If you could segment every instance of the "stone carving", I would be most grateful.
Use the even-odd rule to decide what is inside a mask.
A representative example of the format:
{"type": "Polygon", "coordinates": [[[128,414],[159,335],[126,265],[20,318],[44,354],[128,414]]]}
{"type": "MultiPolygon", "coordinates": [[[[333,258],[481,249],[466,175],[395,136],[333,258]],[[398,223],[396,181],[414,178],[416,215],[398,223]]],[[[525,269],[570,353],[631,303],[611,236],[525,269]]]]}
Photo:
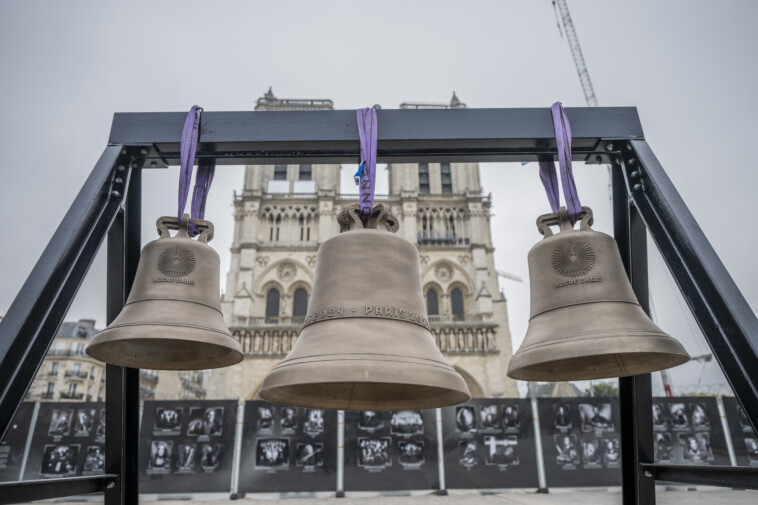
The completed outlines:
{"type": "Polygon", "coordinates": [[[277,274],[278,278],[284,282],[289,282],[294,279],[297,271],[297,267],[292,263],[288,262],[280,265],[277,270],[277,274]]]}
{"type": "Polygon", "coordinates": [[[420,261],[421,265],[425,265],[424,266],[428,264],[430,260],[430,256],[428,255],[421,255],[420,257],[420,261]]]}
{"type": "Polygon", "coordinates": [[[268,256],[259,256],[256,258],[256,262],[262,267],[266,267],[268,264],[270,260],[268,256]]]}
{"type": "Polygon", "coordinates": [[[435,269],[435,274],[438,279],[444,282],[451,280],[453,276],[453,269],[449,264],[445,263],[440,263],[435,269]]]}
{"type": "Polygon", "coordinates": [[[309,267],[313,268],[314,266],[315,268],[316,260],[316,255],[310,255],[306,257],[306,261],[309,267]]]}
{"type": "Polygon", "coordinates": [[[470,256],[468,255],[459,255],[457,258],[459,262],[463,265],[466,265],[470,260],[470,256]]]}

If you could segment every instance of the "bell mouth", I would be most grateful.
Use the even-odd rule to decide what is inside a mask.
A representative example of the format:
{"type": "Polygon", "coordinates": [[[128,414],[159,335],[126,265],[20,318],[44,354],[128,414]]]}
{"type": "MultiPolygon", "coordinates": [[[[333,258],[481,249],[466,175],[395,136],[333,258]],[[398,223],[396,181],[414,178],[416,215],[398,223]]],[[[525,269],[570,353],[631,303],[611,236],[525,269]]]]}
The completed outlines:
{"type": "Polygon", "coordinates": [[[276,403],[303,407],[363,411],[416,410],[450,406],[464,403],[470,399],[470,395],[462,391],[439,386],[395,383],[355,382],[321,382],[275,387],[259,391],[262,399],[276,403]]]}
{"type": "Polygon", "coordinates": [[[589,339],[578,349],[575,342],[557,343],[539,348],[520,350],[511,359],[507,375],[513,379],[531,381],[565,381],[602,379],[637,375],[671,368],[688,362],[690,357],[678,341],[664,334],[655,335],[611,336],[589,339]],[[613,352],[586,353],[593,348],[592,340],[598,340],[595,345],[613,343],[613,352]],[[564,356],[558,360],[555,356],[564,356]]]}
{"type": "MultiPolygon", "coordinates": [[[[165,327],[161,330],[171,332],[171,337],[154,337],[134,336],[135,332],[140,331],[140,327],[123,327],[105,330],[96,336],[86,349],[86,353],[90,356],[104,362],[124,367],[161,370],[198,370],[218,368],[233,365],[242,361],[244,357],[238,341],[231,337],[214,331],[206,331],[190,328],[165,327]]],[[[155,333],[157,328],[153,325],[141,327],[143,334],[155,333]]]]}

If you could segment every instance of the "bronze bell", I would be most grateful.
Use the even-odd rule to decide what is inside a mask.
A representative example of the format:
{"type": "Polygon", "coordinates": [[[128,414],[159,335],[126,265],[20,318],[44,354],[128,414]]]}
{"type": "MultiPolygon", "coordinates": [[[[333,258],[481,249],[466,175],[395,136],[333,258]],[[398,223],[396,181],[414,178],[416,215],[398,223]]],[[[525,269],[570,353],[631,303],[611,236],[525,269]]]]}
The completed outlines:
{"type": "Polygon", "coordinates": [[[583,207],[580,229],[574,231],[564,207],[559,212],[540,216],[536,226],[545,237],[530,250],[528,257],[531,288],[529,325],[524,341],[509,363],[508,376],[515,379],[534,381],[562,381],[595,379],[636,375],[673,367],[688,362],[689,356],[681,344],[658,328],[647,316],[638,302],[626,275],[615,240],[604,233],[593,231],[590,227],[593,221],[591,208],[583,207]],[[559,224],[560,232],[553,236],[550,227],[559,224]]]}
{"type": "Polygon", "coordinates": [[[176,218],[164,217],[157,220],[159,238],[147,244],[142,251],[134,282],[126,304],[116,319],[93,339],[86,349],[87,354],[104,362],[126,367],[171,370],[193,370],[225,367],[242,361],[243,355],[239,342],[232,337],[222,317],[218,290],[220,264],[218,254],[206,243],[213,238],[213,224],[208,221],[192,219],[185,213],[179,223],[176,218]],[[195,241],[188,235],[188,224],[191,220],[201,232],[195,241]],[[179,230],[174,238],[169,235],[169,227],[179,230]]]}
{"type": "Polygon", "coordinates": [[[263,382],[259,394],[264,400],[297,406],[352,410],[380,410],[423,409],[459,404],[471,399],[464,379],[447,363],[437,346],[430,330],[421,285],[419,255],[415,245],[394,233],[400,228],[397,220],[380,204],[375,206],[365,228],[358,214],[358,204],[353,204],[339,212],[338,221],[343,232],[326,240],[318,250],[312,297],[300,336],[286,358],[270,372],[263,382]]]}

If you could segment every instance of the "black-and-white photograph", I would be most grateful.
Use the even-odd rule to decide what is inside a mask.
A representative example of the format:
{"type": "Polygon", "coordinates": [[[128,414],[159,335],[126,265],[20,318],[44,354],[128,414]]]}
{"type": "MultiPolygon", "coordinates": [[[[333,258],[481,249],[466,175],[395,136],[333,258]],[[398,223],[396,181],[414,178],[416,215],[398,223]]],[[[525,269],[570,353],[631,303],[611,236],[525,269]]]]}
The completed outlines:
{"type": "Polygon", "coordinates": [[[40,471],[40,474],[44,476],[71,476],[76,474],[77,466],[77,460],[80,448],[77,443],[72,445],[46,445],[43,450],[43,459],[40,471]]]}
{"type": "Polygon", "coordinates": [[[383,437],[381,438],[358,438],[358,466],[368,468],[381,468],[391,466],[390,449],[391,437],[383,437]]]}
{"type": "Polygon", "coordinates": [[[514,436],[507,436],[503,437],[495,436],[484,436],[485,460],[485,464],[490,465],[515,465],[519,464],[518,446],[518,439],[514,436]]]}
{"type": "Polygon", "coordinates": [[[214,471],[219,465],[220,457],[223,446],[219,444],[202,443],[200,446],[200,467],[206,472],[214,471]]]}
{"type": "Polygon", "coordinates": [[[182,408],[178,408],[158,407],[156,410],[156,415],[153,433],[155,435],[177,435],[181,433],[182,412],[182,408]]]}
{"type": "Polygon", "coordinates": [[[282,431],[295,431],[297,427],[297,408],[295,407],[285,406],[280,409],[280,427],[282,431]]]}
{"type": "Polygon", "coordinates": [[[581,440],[582,452],[582,462],[585,467],[602,467],[602,456],[601,443],[600,439],[594,438],[595,439],[581,440]]]}
{"type": "Polygon", "coordinates": [[[65,436],[69,435],[74,413],[73,409],[54,409],[52,413],[49,428],[48,435],[53,436],[65,436]]]}
{"type": "Polygon", "coordinates": [[[710,421],[707,412],[706,407],[704,403],[690,403],[690,419],[693,429],[710,429],[710,421]]]}
{"type": "Polygon", "coordinates": [[[612,412],[610,403],[595,404],[579,404],[579,410],[581,425],[582,432],[601,431],[612,431],[614,427],[612,420],[612,412]]]}
{"type": "Polygon", "coordinates": [[[459,463],[463,466],[469,468],[478,464],[477,451],[477,445],[475,440],[463,440],[459,442],[459,449],[460,453],[459,458],[459,463]]]}
{"type": "Polygon", "coordinates": [[[473,433],[476,429],[476,420],[475,407],[471,406],[461,406],[456,408],[456,426],[459,431],[465,433],[473,433]]]}
{"type": "Polygon", "coordinates": [[[98,474],[103,473],[104,467],[104,450],[103,446],[97,445],[92,446],[88,446],[83,466],[83,474],[86,475],[98,474]]]}
{"type": "Polygon", "coordinates": [[[393,412],[390,422],[390,433],[397,435],[411,435],[420,434],[424,432],[423,419],[421,411],[405,410],[393,412]]]}
{"type": "Polygon", "coordinates": [[[403,467],[410,467],[417,468],[425,463],[424,448],[424,442],[420,440],[402,440],[398,442],[399,462],[403,467]]]}
{"type": "Polygon", "coordinates": [[[280,468],[289,466],[289,438],[269,438],[267,439],[258,439],[256,442],[256,467],[267,469],[280,468]]]}
{"type": "Polygon", "coordinates": [[[506,406],[503,410],[503,426],[506,430],[506,432],[518,432],[520,426],[519,417],[519,406],[516,404],[512,404],[506,406]]]}
{"type": "Polygon", "coordinates": [[[262,406],[258,408],[257,427],[257,431],[261,432],[270,431],[274,428],[274,415],[273,408],[268,406],[262,406]]]}
{"type": "Polygon", "coordinates": [[[573,425],[571,414],[571,405],[566,403],[562,404],[556,405],[553,406],[554,420],[554,425],[556,429],[563,431],[567,431],[571,429],[573,425]]]}
{"type": "Polygon", "coordinates": [[[324,431],[324,413],[322,409],[306,409],[305,414],[305,420],[303,426],[303,431],[307,434],[312,435],[318,435],[324,431]]]}
{"type": "Polygon", "coordinates": [[[194,443],[184,443],[179,445],[177,456],[177,467],[180,472],[191,472],[195,470],[196,451],[196,447],[194,443]]]}
{"type": "Polygon", "coordinates": [[[710,441],[710,437],[708,433],[682,433],[678,435],[683,451],[682,453],[684,460],[695,462],[713,462],[713,456],[710,441]]]}
{"type": "Polygon", "coordinates": [[[558,465],[575,465],[579,464],[579,453],[577,447],[576,435],[557,434],[559,435],[554,435],[554,441],[557,452],[556,461],[558,465]]]}
{"type": "Polygon", "coordinates": [[[615,466],[620,464],[620,454],[621,456],[620,447],[620,440],[617,438],[606,438],[602,440],[603,448],[603,459],[606,465],[611,466],[615,466]]]}
{"type": "Polygon", "coordinates": [[[150,456],[148,464],[148,469],[153,473],[169,473],[171,469],[171,457],[173,446],[173,441],[167,440],[153,440],[151,443],[150,456]]]}
{"type": "Polygon", "coordinates": [[[689,419],[685,404],[683,403],[673,403],[669,405],[669,410],[672,427],[674,429],[689,429],[689,419]]]}
{"type": "Polygon", "coordinates": [[[324,446],[320,443],[297,443],[296,466],[305,467],[322,467],[324,463],[324,446]]]}
{"type": "Polygon", "coordinates": [[[95,441],[100,443],[104,443],[106,427],[106,418],[105,409],[103,408],[99,410],[95,441]]]}
{"type": "Polygon", "coordinates": [[[500,405],[492,404],[490,405],[484,405],[480,407],[480,425],[481,429],[486,430],[501,429],[501,409],[500,405]]]}
{"type": "Polygon", "coordinates": [[[654,456],[655,462],[673,462],[673,448],[670,434],[666,433],[655,433],[654,444],[654,456]]]}
{"type": "Polygon", "coordinates": [[[750,437],[744,439],[745,444],[748,457],[749,461],[754,462],[758,462],[758,439],[750,437]]]}
{"type": "Polygon", "coordinates": [[[212,407],[208,408],[190,408],[190,420],[187,426],[187,436],[217,436],[222,434],[223,419],[224,407],[212,407]]]}
{"type": "Polygon", "coordinates": [[[381,419],[378,413],[374,411],[363,411],[360,415],[357,425],[358,429],[366,431],[375,431],[384,427],[381,419]]]}
{"type": "Polygon", "coordinates": [[[664,430],[668,429],[669,415],[668,411],[663,403],[653,403],[652,407],[653,417],[653,426],[655,430],[664,430]]]}
{"type": "Polygon", "coordinates": [[[77,409],[76,412],[73,431],[73,435],[79,437],[87,437],[91,434],[94,424],[96,409],[77,409]]]}

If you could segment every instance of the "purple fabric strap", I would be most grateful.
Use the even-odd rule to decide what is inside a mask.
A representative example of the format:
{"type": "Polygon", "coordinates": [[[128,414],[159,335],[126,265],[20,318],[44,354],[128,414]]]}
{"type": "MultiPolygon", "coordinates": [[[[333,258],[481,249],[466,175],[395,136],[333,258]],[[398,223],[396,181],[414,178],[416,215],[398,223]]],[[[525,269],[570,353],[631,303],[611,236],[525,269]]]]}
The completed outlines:
{"type": "MultiPolygon", "coordinates": [[[[582,212],[573,175],[571,163],[571,141],[572,137],[569,120],[560,102],[556,102],[552,105],[551,109],[559,160],[562,186],[570,223],[574,224],[582,212]]],[[[539,160],[540,176],[553,212],[558,212],[560,205],[560,198],[557,173],[552,157],[539,160]]]]}
{"type": "Polygon", "coordinates": [[[373,203],[375,187],[375,180],[377,149],[377,117],[376,110],[372,108],[357,109],[357,119],[360,141],[360,145],[361,161],[365,163],[361,178],[360,187],[360,215],[365,224],[373,208],[373,203]]]}
{"type": "MultiPolygon", "coordinates": [[[[180,221],[186,206],[199,135],[199,130],[202,108],[194,105],[187,114],[181,139],[180,154],[181,165],[178,195],[178,217],[180,221]]],[[[199,164],[193,193],[190,218],[195,219],[204,219],[207,196],[215,173],[215,160],[202,160],[199,164]]],[[[196,236],[199,232],[194,224],[190,222],[188,231],[191,236],[196,236]]]]}

